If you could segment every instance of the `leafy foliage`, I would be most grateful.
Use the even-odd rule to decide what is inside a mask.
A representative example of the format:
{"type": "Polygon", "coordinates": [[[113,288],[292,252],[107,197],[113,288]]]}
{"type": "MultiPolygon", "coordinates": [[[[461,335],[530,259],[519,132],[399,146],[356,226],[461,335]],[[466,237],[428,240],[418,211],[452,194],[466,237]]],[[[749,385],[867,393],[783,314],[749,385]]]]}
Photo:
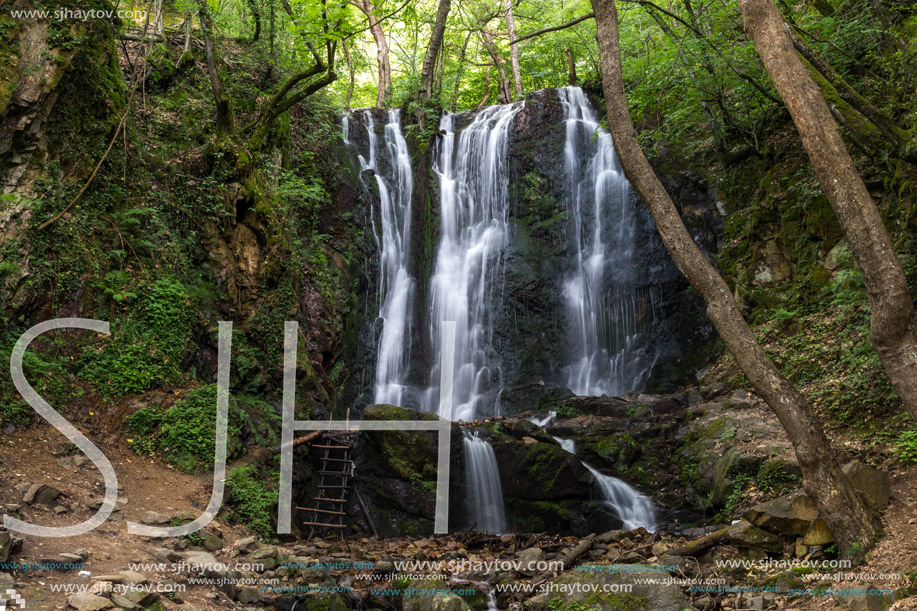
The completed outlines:
{"type": "Polygon", "coordinates": [[[268,539],[273,535],[275,529],[273,515],[276,511],[277,499],[277,492],[274,484],[280,476],[276,473],[261,473],[251,465],[236,468],[229,472],[226,481],[227,493],[227,503],[242,522],[263,538],[268,539]]]}

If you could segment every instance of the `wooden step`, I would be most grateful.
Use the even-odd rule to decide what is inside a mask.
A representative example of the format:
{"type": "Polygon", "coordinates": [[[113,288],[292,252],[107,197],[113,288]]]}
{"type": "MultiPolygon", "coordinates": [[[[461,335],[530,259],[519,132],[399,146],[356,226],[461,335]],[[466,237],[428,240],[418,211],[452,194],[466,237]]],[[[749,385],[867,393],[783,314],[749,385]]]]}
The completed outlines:
{"type": "Polygon", "coordinates": [[[351,463],[352,461],[351,459],[329,458],[331,457],[325,458],[324,456],[321,460],[332,462],[340,462],[351,463]]]}
{"type": "Polygon", "coordinates": [[[354,472],[350,471],[342,472],[332,471],[319,471],[318,474],[322,476],[345,477],[352,477],[354,472]]]}
{"type": "Polygon", "coordinates": [[[327,502],[346,503],[348,499],[329,498],[313,497],[313,500],[325,502],[327,502]]]}
{"type": "Polygon", "coordinates": [[[345,516],[348,514],[345,512],[330,510],[326,510],[314,508],[311,508],[306,510],[309,511],[326,514],[331,515],[336,515],[345,516]]]}
{"type": "Polygon", "coordinates": [[[348,489],[351,487],[348,485],[323,485],[318,487],[321,489],[348,489]]]}
{"type": "Polygon", "coordinates": [[[333,528],[339,528],[341,529],[346,528],[346,525],[340,524],[331,524],[312,522],[303,522],[304,525],[312,526],[316,527],[333,528]]]}
{"type": "Polygon", "coordinates": [[[351,449],[351,445],[336,445],[332,446],[326,445],[313,445],[310,447],[322,449],[339,450],[347,450],[351,449]]]}

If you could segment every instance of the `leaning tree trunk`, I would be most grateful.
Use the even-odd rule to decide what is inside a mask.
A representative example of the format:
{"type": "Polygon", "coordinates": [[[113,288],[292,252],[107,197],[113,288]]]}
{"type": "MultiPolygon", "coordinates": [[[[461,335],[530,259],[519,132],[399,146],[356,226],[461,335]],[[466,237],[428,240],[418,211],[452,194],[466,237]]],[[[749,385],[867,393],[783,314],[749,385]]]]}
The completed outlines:
{"type": "Polygon", "coordinates": [[[219,63],[213,41],[213,32],[212,23],[207,5],[207,0],[197,0],[197,4],[200,27],[205,46],[207,69],[212,91],[215,101],[218,130],[221,138],[229,137],[234,130],[232,111],[230,101],[223,87],[218,67],[219,63]]]}
{"type": "Polygon", "coordinates": [[[878,536],[878,523],[835,460],[832,448],[805,398],[779,372],[754,337],[726,283],[696,244],[687,230],[672,200],[656,176],[639,145],[625,98],[618,38],[617,14],[613,0],[592,0],[597,26],[596,35],[609,123],[618,156],[625,174],[654,217],[660,235],[674,262],[707,303],[707,313],[727,347],[757,392],[776,414],[794,447],[804,478],[804,486],[844,554],[853,551],[853,544],[871,548],[878,536]]]}
{"type": "Polygon", "coordinates": [[[439,0],[438,6],[433,28],[422,65],[421,78],[421,86],[425,99],[429,99],[432,95],[435,76],[435,67],[436,59],[439,54],[444,36],[447,18],[451,7],[451,0],[439,0]]]}
{"type": "Polygon", "coordinates": [[[780,13],[772,0],[739,0],[746,27],[767,70],[795,123],[823,190],[834,210],[864,280],[869,298],[871,313],[870,331],[872,342],[892,384],[913,418],[917,420],[917,320],[905,275],[894,250],[891,238],[873,201],[845,146],[839,129],[818,87],[796,54],[792,40],[780,13]]]}
{"type": "Polygon", "coordinates": [[[260,8],[258,4],[258,0],[249,0],[249,5],[254,23],[254,31],[252,37],[252,42],[256,42],[260,39],[261,29],[261,17],[260,8]]]}
{"type": "Polygon", "coordinates": [[[523,91],[520,66],[518,44],[516,41],[516,33],[514,19],[512,0],[505,0],[504,4],[508,35],[510,43],[511,57],[511,62],[515,99],[523,97],[523,91]]]}
{"type": "Polygon", "coordinates": [[[372,35],[377,49],[377,64],[379,73],[376,106],[381,108],[387,104],[391,96],[392,90],[392,72],[390,60],[390,49],[383,28],[374,13],[375,7],[369,0],[354,0],[353,4],[359,8],[367,17],[372,35]]]}

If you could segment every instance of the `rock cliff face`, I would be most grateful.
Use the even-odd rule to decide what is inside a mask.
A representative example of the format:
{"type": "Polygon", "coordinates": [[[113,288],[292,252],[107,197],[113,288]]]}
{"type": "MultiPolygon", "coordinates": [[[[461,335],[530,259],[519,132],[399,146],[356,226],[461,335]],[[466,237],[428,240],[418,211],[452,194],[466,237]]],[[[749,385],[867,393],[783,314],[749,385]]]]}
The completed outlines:
{"type": "MultiPolygon", "coordinates": [[[[37,193],[36,181],[52,181],[66,185],[84,181],[92,171],[95,159],[85,153],[104,147],[113,135],[124,111],[126,97],[113,40],[108,24],[101,21],[72,22],[32,18],[14,19],[6,12],[0,15],[0,190],[4,195],[0,208],[0,267],[4,272],[0,278],[0,290],[9,309],[20,312],[42,307],[42,296],[34,288],[36,272],[31,257],[33,246],[24,236],[30,225],[37,193]]],[[[37,8],[31,0],[17,0],[12,7],[24,10],[37,8]]],[[[42,3],[41,8],[53,9],[57,3],[42,3]]]]}
{"type": "MultiPolygon", "coordinates": [[[[567,317],[563,285],[575,262],[570,185],[563,162],[566,133],[563,108],[555,89],[529,94],[522,109],[513,118],[507,154],[509,202],[508,215],[509,236],[502,259],[505,270],[492,302],[493,349],[498,356],[504,391],[500,401],[511,405],[515,390],[533,383],[562,388],[567,383],[562,370],[568,362],[572,322],[567,317]]],[[[639,271],[636,280],[627,287],[628,292],[651,304],[654,323],[640,341],[651,345],[656,357],[646,385],[653,392],[665,391],[689,380],[708,355],[713,330],[703,314],[703,305],[668,258],[649,214],[634,195],[630,203],[635,216],[634,265],[639,271]]],[[[432,168],[431,152],[442,142],[442,134],[436,133],[418,150],[412,150],[415,182],[411,229],[411,272],[415,289],[412,294],[409,383],[418,389],[429,386],[436,363],[429,339],[431,301],[430,284],[436,247],[440,239],[439,180],[432,168]]],[[[721,222],[713,197],[691,177],[667,177],[677,189],[679,203],[700,244],[710,253],[718,251],[721,222]]],[[[382,321],[369,317],[361,333],[361,362],[355,366],[355,380],[361,381],[359,405],[371,404],[376,349],[382,321]]],[[[365,116],[357,112],[351,119],[352,155],[367,154],[365,116]]],[[[372,260],[366,268],[369,301],[378,301],[377,261],[372,260]]],[[[455,133],[470,125],[478,110],[455,116],[455,133]]],[[[364,180],[367,207],[379,199],[373,181],[364,180]]],[[[383,111],[371,111],[378,140],[382,138],[383,111]]],[[[380,221],[377,210],[372,210],[373,226],[377,232],[380,221]]],[[[614,298],[618,298],[608,279],[605,289],[614,298]]]]}

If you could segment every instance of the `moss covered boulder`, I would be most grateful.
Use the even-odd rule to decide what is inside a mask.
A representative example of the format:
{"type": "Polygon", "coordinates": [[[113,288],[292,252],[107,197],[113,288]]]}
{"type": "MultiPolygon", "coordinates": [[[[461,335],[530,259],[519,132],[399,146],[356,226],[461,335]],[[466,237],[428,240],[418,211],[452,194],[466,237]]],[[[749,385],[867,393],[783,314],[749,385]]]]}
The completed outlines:
{"type": "Polygon", "coordinates": [[[568,572],[542,586],[542,593],[526,602],[528,611],[562,611],[566,609],[576,609],[587,608],[599,611],[683,611],[691,608],[680,586],[667,582],[669,575],[662,573],[642,574],[636,577],[632,574],[612,573],[610,564],[588,565],[593,570],[568,572]]]}
{"type": "MultiPolygon", "coordinates": [[[[378,530],[383,536],[422,536],[432,534],[435,516],[438,445],[438,431],[424,431],[392,430],[388,431],[364,431],[357,453],[356,479],[360,491],[378,530]]],[[[465,527],[463,450],[461,428],[453,423],[450,436],[450,510],[450,529],[458,530],[465,527]]],[[[407,421],[438,421],[435,414],[388,405],[374,405],[366,408],[363,413],[364,420],[407,421]]]]}

